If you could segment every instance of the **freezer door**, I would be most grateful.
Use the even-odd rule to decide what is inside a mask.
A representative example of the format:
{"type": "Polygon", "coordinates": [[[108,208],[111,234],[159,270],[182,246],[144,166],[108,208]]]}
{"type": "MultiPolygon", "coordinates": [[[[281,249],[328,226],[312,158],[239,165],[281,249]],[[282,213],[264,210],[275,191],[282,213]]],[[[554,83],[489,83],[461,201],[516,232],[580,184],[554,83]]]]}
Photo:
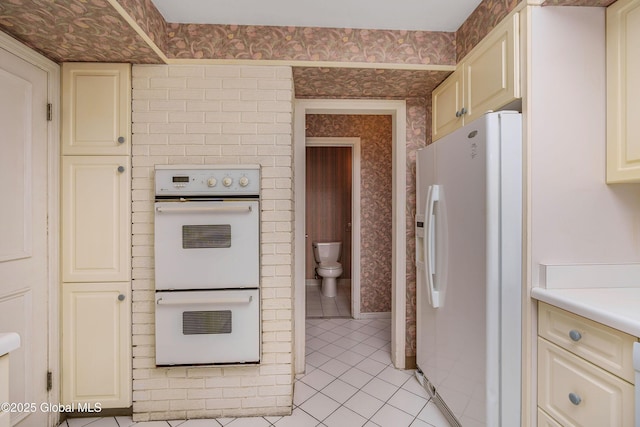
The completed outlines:
{"type": "Polygon", "coordinates": [[[520,115],[512,113],[492,113],[485,116],[434,143],[436,174],[433,185],[438,187],[438,200],[435,207],[435,276],[435,288],[439,295],[439,308],[428,306],[426,280],[418,279],[418,334],[417,363],[462,425],[512,426],[520,424],[520,359],[522,208],[522,164],[520,115]]]}
{"type": "Polygon", "coordinates": [[[440,305],[435,316],[437,329],[435,346],[438,371],[434,375],[436,389],[464,426],[467,417],[483,425],[487,421],[486,406],[486,304],[486,198],[487,154],[485,121],[478,121],[473,129],[463,128],[436,142],[437,182],[440,188],[436,226],[436,280],[440,298],[440,305]]]}

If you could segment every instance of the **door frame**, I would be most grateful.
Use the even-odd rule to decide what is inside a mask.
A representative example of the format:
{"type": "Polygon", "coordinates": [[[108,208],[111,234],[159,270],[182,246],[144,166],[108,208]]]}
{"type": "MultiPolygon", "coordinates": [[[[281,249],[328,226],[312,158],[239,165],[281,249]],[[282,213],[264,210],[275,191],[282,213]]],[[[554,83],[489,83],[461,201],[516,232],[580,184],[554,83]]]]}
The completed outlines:
{"type": "MultiPolygon", "coordinates": [[[[361,266],[360,251],[361,234],[360,223],[360,192],[361,178],[360,174],[361,164],[361,152],[360,137],[309,137],[305,139],[305,147],[351,147],[352,153],[351,214],[352,229],[351,238],[351,314],[354,319],[361,319],[360,306],[360,270],[361,266]]],[[[306,196],[305,198],[305,208],[306,206],[306,196]]]]}
{"type": "Polygon", "coordinates": [[[396,368],[405,369],[406,315],[406,173],[407,169],[406,146],[406,102],[402,100],[301,99],[295,101],[293,134],[294,146],[294,292],[294,372],[301,375],[305,370],[305,321],[306,317],[305,298],[305,191],[306,143],[305,118],[308,114],[390,115],[392,119],[392,282],[392,300],[391,359],[396,368]]]}
{"type": "MultiPolygon", "coordinates": [[[[48,369],[52,374],[53,387],[49,392],[49,402],[60,402],[60,378],[59,307],[59,185],[60,167],[59,163],[60,155],[59,127],[60,93],[60,66],[0,30],[0,47],[10,53],[44,71],[47,75],[47,98],[52,107],[47,132],[48,161],[47,180],[48,198],[47,202],[48,216],[47,228],[48,232],[47,241],[47,265],[48,273],[47,288],[48,300],[47,304],[49,313],[47,317],[48,325],[48,369]]],[[[48,418],[48,426],[55,426],[59,421],[60,414],[56,412],[50,412],[48,418]]],[[[44,115],[46,113],[46,106],[42,106],[44,115]]],[[[42,378],[42,384],[46,379],[42,378]]]]}

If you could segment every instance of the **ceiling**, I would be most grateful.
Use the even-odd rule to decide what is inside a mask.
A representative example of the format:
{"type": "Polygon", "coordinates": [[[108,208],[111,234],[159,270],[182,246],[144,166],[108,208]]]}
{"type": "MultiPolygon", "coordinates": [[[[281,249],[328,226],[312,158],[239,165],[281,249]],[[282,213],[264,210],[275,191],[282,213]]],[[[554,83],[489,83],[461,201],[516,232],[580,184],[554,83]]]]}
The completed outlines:
{"type": "Polygon", "coordinates": [[[305,0],[152,0],[167,22],[206,24],[227,24],[269,26],[286,26],[342,28],[455,32],[479,4],[479,0],[305,0]]]}

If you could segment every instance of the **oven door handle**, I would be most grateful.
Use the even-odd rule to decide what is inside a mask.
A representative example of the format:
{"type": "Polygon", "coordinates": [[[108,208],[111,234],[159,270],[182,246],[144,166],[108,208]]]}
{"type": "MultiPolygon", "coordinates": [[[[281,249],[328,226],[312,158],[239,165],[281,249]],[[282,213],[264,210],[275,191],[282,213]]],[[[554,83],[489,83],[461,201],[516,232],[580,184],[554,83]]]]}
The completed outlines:
{"type": "Polygon", "coordinates": [[[156,211],[160,213],[164,212],[168,213],[172,213],[176,212],[181,213],[194,212],[227,213],[241,213],[252,212],[252,206],[239,207],[237,206],[207,206],[203,207],[193,206],[167,206],[161,207],[156,207],[156,211]]]}
{"type": "Polygon", "coordinates": [[[225,304],[250,304],[253,298],[251,295],[247,297],[225,298],[194,299],[178,299],[164,300],[163,298],[159,298],[156,303],[159,305],[175,305],[198,304],[218,304],[216,305],[225,304]]]}

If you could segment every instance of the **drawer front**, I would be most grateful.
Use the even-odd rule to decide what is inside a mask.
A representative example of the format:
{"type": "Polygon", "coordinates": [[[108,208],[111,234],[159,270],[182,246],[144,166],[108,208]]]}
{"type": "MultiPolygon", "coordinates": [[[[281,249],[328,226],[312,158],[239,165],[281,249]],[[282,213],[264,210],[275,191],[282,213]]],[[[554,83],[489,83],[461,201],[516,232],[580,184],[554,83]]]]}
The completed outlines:
{"type": "Polygon", "coordinates": [[[538,406],[563,426],[598,427],[632,427],[634,420],[634,386],[541,338],[538,338],[538,406]]]}
{"type": "Polygon", "coordinates": [[[633,384],[635,381],[632,360],[633,343],[637,341],[635,337],[582,317],[543,303],[539,303],[539,319],[538,323],[539,335],[560,346],[633,384]]]}
{"type": "Polygon", "coordinates": [[[538,427],[563,427],[559,424],[545,412],[539,408],[538,407],[537,426],[538,427]]]}

